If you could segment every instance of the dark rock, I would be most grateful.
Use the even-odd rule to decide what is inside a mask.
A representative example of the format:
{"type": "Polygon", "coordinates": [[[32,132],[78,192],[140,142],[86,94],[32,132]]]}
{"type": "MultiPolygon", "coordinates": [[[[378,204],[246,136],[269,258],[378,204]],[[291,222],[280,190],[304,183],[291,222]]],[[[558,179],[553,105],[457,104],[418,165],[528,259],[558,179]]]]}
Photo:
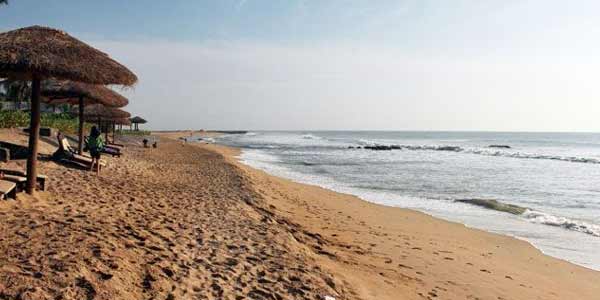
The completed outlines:
{"type": "Polygon", "coordinates": [[[492,148],[498,148],[508,149],[512,148],[508,145],[499,145],[493,144],[495,145],[490,145],[487,147],[492,148]]]}
{"type": "Polygon", "coordinates": [[[463,149],[457,146],[441,146],[436,149],[439,151],[460,151],[463,149]]]}
{"type": "Polygon", "coordinates": [[[391,146],[379,145],[376,145],[372,146],[365,146],[364,148],[366,149],[378,151],[387,151],[392,150],[392,148],[391,146]]]}

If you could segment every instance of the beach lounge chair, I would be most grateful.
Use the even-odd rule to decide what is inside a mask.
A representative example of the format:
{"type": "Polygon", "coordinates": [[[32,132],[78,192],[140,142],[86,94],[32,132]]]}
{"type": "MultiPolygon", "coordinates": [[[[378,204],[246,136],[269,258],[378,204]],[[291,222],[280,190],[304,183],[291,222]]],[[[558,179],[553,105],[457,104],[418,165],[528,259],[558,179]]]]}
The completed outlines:
{"type": "MultiPolygon", "coordinates": [[[[106,144],[101,152],[107,154],[108,154],[114,157],[116,156],[119,157],[122,155],[121,150],[120,148],[106,144]]],[[[85,140],[86,148],[88,148],[88,137],[85,137],[84,142],[85,140]]]]}
{"type": "Polygon", "coordinates": [[[108,142],[107,144],[114,147],[122,147],[120,148],[126,147],[122,144],[120,144],[112,142],[108,142]]]}
{"type": "MultiPolygon", "coordinates": [[[[24,171],[8,169],[0,169],[0,173],[5,174],[1,180],[10,181],[16,184],[17,192],[19,192],[25,189],[26,181],[26,172],[24,171]]],[[[45,191],[47,187],[47,175],[38,174],[36,179],[37,185],[38,190],[45,191]]]]}
{"type": "MultiPolygon", "coordinates": [[[[75,164],[85,168],[89,169],[92,162],[91,157],[83,155],[79,155],[70,145],[66,137],[63,137],[60,133],[57,137],[59,145],[59,149],[54,153],[53,157],[65,163],[75,164]]],[[[101,160],[100,165],[104,167],[107,164],[101,160]]]]}
{"type": "Polygon", "coordinates": [[[15,198],[16,198],[17,187],[16,183],[10,181],[4,180],[0,180],[0,199],[15,198]]]}
{"type": "Polygon", "coordinates": [[[102,153],[108,154],[114,156],[120,157],[122,154],[119,148],[113,146],[105,145],[104,150],[103,148],[102,153]]]}

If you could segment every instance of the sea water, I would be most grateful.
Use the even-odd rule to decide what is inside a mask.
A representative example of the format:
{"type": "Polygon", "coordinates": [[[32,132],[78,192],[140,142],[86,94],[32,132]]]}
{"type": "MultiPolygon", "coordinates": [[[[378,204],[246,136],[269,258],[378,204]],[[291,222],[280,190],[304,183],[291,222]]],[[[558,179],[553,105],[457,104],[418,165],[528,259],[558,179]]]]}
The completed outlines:
{"type": "Polygon", "coordinates": [[[316,131],[312,132],[258,132],[224,135],[215,140],[219,143],[243,149],[240,157],[242,162],[272,174],[358,196],[365,200],[384,205],[408,208],[484,230],[508,235],[527,240],[545,253],[593,269],[600,270],[600,134],[590,133],[426,132],[316,131]],[[387,146],[395,149],[375,151],[364,147],[387,146]],[[513,204],[516,210],[504,209],[513,204]]]}

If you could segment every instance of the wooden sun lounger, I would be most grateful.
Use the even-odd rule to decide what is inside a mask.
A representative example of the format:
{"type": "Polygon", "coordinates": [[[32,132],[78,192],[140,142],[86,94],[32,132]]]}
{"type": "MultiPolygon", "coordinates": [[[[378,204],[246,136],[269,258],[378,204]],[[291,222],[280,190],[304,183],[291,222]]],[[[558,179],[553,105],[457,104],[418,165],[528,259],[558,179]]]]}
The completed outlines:
{"type": "Polygon", "coordinates": [[[120,148],[126,147],[122,144],[115,143],[113,142],[109,142],[108,145],[115,147],[122,147],[120,148]]]}
{"type": "MultiPolygon", "coordinates": [[[[0,169],[4,176],[3,180],[10,181],[16,183],[18,191],[24,190],[26,182],[26,172],[18,170],[6,169],[0,169]]],[[[47,176],[39,174],[37,176],[37,184],[39,190],[45,191],[47,187],[47,176]]]]}
{"type": "Polygon", "coordinates": [[[105,146],[105,147],[102,152],[103,153],[111,155],[114,157],[115,156],[120,157],[122,154],[119,148],[109,146],[105,146]]]}
{"type": "MultiPolygon", "coordinates": [[[[70,145],[66,138],[62,138],[59,142],[61,147],[63,151],[66,151],[70,153],[70,157],[61,159],[62,161],[70,163],[74,163],[83,167],[89,168],[92,162],[92,157],[84,155],[79,155],[70,145]]],[[[102,167],[106,166],[106,162],[100,159],[100,164],[102,167]]]]}
{"type": "MultiPolygon", "coordinates": [[[[103,153],[108,154],[114,157],[116,156],[119,157],[122,155],[121,151],[122,150],[114,145],[110,145],[108,142],[105,146],[105,147],[102,152],[103,153]]],[[[86,146],[88,143],[88,137],[84,137],[86,138],[84,139],[86,146]]]]}
{"type": "Polygon", "coordinates": [[[13,182],[5,180],[0,180],[0,198],[3,199],[11,198],[15,199],[17,190],[17,188],[16,190],[17,184],[13,182]]]}

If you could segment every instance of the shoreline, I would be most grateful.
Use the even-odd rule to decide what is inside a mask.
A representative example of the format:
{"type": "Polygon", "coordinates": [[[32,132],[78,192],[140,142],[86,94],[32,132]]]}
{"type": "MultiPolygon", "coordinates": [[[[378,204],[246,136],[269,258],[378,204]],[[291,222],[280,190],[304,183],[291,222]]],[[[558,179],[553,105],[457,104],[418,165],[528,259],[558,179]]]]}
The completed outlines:
{"type": "MultiPolygon", "coordinates": [[[[595,221],[595,200],[582,188],[580,197],[573,191],[578,191],[576,182],[587,183],[586,179],[579,176],[574,179],[557,182],[553,189],[546,190],[539,188],[553,180],[552,171],[545,172],[538,169],[547,163],[536,160],[528,162],[530,167],[518,168],[519,159],[505,158],[485,158],[441,152],[428,151],[436,147],[436,141],[417,143],[419,152],[406,151],[405,154],[391,155],[384,151],[380,157],[360,150],[344,150],[357,148],[349,145],[372,143],[386,136],[375,135],[371,141],[368,136],[355,136],[353,132],[336,135],[315,135],[305,132],[286,132],[282,134],[254,133],[260,137],[225,138],[216,142],[226,145],[244,148],[240,158],[245,164],[300,183],[312,184],[338,192],[355,195],[367,201],[392,207],[399,207],[417,210],[438,218],[464,224],[469,227],[506,235],[527,241],[546,254],[600,272],[600,257],[595,249],[600,247],[599,228],[595,221]],[[544,180],[536,181],[528,173],[532,168],[542,173],[544,180]],[[417,176],[432,176],[432,181],[420,182],[417,176]],[[466,168],[465,159],[479,167],[472,169],[466,168]],[[391,160],[391,166],[384,166],[380,161],[391,160]],[[377,174],[383,181],[376,181],[370,174],[377,174]],[[449,156],[449,160],[440,160],[440,156],[449,156]],[[467,182],[460,178],[474,176],[467,182]],[[497,170],[486,174],[483,169],[497,170]],[[461,166],[452,168],[460,160],[461,166]],[[424,184],[433,185],[425,190],[424,184]],[[388,171],[396,176],[385,175],[388,171]],[[398,167],[406,162],[407,167],[398,167]]],[[[580,165],[548,162],[560,169],[565,168],[564,174],[577,171],[580,165]]],[[[467,149],[484,149],[487,142],[467,141],[461,146],[467,149]]],[[[598,171],[594,166],[584,165],[582,171],[598,171]]],[[[412,150],[410,142],[396,142],[407,149],[412,150]]],[[[516,151],[520,144],[511,146],[516,151]]],[[[529,153],[545,153],[541,150],[529,153]]]]}
{"type": "MultiPolygon", "coordinates": [[[[265,185],[269,186],[276,182],[279,190],[282,186],[291,186],[291,190],[304,190],[311,194],[318,194],[325,198],[333,198],[345,203],[351,203],[350,207],[343,208],[339,205],[332,205],[341,213],[348,213],[347,219],[354,219],[359,212],[357,208],[378,211],[384,210],[389,212],[381,214],[389,216],[407,218],[407,215],[425,223],[432,223],[440,232],[425,232],[448,242],[447,237],[460,235],[466,240],[472,239],[464,244],[473,244],[474,240],[478,246],[491,251],[479,253],[483,260],[476,259],[473,255],[460,257],[463,259],[477,261],[488,267],[477,270],[473,269],[468,275],[463,275],[471,282],[479,280],[482,275],[489,275],[496,272],[493,268],[498,268],[508,273],[528,273],[523,278],[530,282],[529,285],[522,283],[513,288],[519,289],[525,287],[533,289],[535,285],[544,282],[552,282],[553,287],[563,285],[563,289],[569,290],[570,283],[564,286],[564,281],[555,276],[555,272],[578,274],[597,279],[591,280],[582,280],[588,282],[587,287],[571,289],[571,296],[580,299],[593,299],[595,293],[600,292],[599,288],[590,283],[596,280],[600,280],[600,272],[589,268],[572,263],[562,259],[549,256],[526,240],[512,236],[495,233],[471,227],[457,222],[449,221],[421,212],[403,208],[377,204],[349,194],[344,194],[313,185],[295,182],[291,180],[274,176],[265,172],[242,163],[237,156],[242,150],[219,145],[202,145],[201,147],[223,154],[232,163],[245,171],[252,178],[259,177],[261,183],[254,187],[262,192],[266,199],[270,199],[269,203],[283,205],[277,196],[273,196],[273,189],[269,192],[265,185]],[[501,256],[496,264],[488,262],[494,255],[501,256]],[[497,255],[496,250],[508,247],[501,255],[497,255]],[[535,271],[525,269],[534,266],[535,271]],[[440,228],[452,228],[445,231],[440,228]],[[520,254],[513,256],[513,251],[520,254]],[[585,290],[594,292],[586,293],[585,290]],[[482,240],[488,241],[482,244],[482,240]],[[543,281],[541,277],[546,277],[543,281]]],[[[449,296],[448,282],[458,283],[454,280],[441,280],[437,275],[432,278],[428,278],[430,283],[422,285],[432,289],[428,291],[422,291],[412,290],[413,293],[422,298],[429,297],[433,298],[447,294],[444,298],[449,296]],[[445,282],[446,284],[436,285],[431,282],[445,282]]],[[[328,232],[332,224],[307,224],[305,219],[297,213],[290,213],[284,214],[301,225],[308,227],[323,235],[323,229],[331,236],[338,238],[342,234],[328,232]]],[[[403,270],[412,270],[401,274],[400,278],[423,283],[428,281],[421,278],[424,272],[415,270],[419,268],[403,263],[398,263],[399,268],[403,270]],[[406,273],[414,272],[417,276],[411,276],[406,273]]],[[[368,295],[379,299],[394,299],[394,293],[397,289],[374,283],[367,293],[377,290],[381,292],[368,295]]],[[[389,265],[396,261],[392,258],[397,250],[387,246],[387,250],[379,253],[385,253],[384,263],[379,265],[376,269],[389,270],[389,265]]],[[[516,294],[509,291],[504,297],[508,299],[530,299],[541,295],[538,293],[533,293],[526,297],[520,292],[516,294]]],[[[429,257],[426,263],[420,266],[424,269],[435,269],[440,260],[429,257]]],[[[543,292],[545,299],[561,299],[568,296],[553,292],[543,292]]],[[[457,251],[441,250],[437,249],[426,255],[441,256],[445,253],[457,253],[457,251]]],[[[450,256],[443,256],[441,265],[448,262],[455,262],[460,259],[450,256]]],[[[513,281],[518,276],[507,274],[495,280],[513,281]]],[[[393,230],[382,233],[373,233],[374,236],[390,236],[397,232],[393,230]]],[[[497,288],[500,281],[490,281],[488,288],[497,288]]],[[[407,259],[409,252],[401,250],[400,260],[407,259]]],[[[458,292],[451,297],[466,297],[474,296],[458,292]]],[[[449,279],[453,277],[447,266],[443,267],[449,279]]],[[[377,225],[378,229],[387,225],[399,225],[383,222],[377,225]]],[[[322,205],[332,201],[322,200],[312,204],[322,205]]],[[[487,297],[503,297],[493,293],[483,294],[487,297]]],[[[464,262],[464,265],[472,268],[476,262],[464,262]]],[[[412,250],[422,251],[425,247],[408,247],[412,250]]],[[[371,270],[373,276],[385,276],[377,273],[376,270],[371,270]]],[[[485,289],[485,283],[476,289],[480,292],[485,289]]],[[[372,250],[368,246],[377,245],[376,243],[367,243],[367,249],[372,250]]],[[[371,266],[375,265],[371,259],[366,259],[371,266]]],[[[361,282],[361,278],[354,278],[354,282],[361,282]]],[[[331,207],[325,206],[324,210],[331,210],[331,207]]],[[[312,205],[305,201],[302,205],[312,205]]],[[[415,239],[414,235],[406,240],[415,239]]],[[[296,199],[303,199],[300,194],[296,199]]],[[[461,273],[457,269],[455,273],[461,273]]],[[[394,245],[398,249],[398,244],[394,245]]],[[[541,285],[542,290],[545,285],[541,285]]]]}
{"type": "MultiPolygon", "coordinates": [[[[40,160],[40,173],[50,176],[49,190],[32,197],[20,194],[17,199],[0,203],[0,295],[8,299],[256,299],[396,300],[404,299],[596,299],[600,291],[600,273],[546,256],[526,242],[474,229],[406,209],[385,207],[351,196],[273,176],[243,164],[235,158],[238,150],[213,144],[185,143],[172,133],[153,133],[159,148],[144,148],[140,143],[141,137],[129,136],[123,138],[124,154],[121,158],[105,157],[107,164],[101,175],[48,160],[40,160]]],[[[0,136],[4,140],[26,145],[26,134],[12,130],[3,130],[0,136]]],[[[47,155],[57,149],[52,140],[45,139],[41,141],[40,153],[47,155]]],[[[24,161],[16,160],[13,166],[23,168],[24,161]]]]}

